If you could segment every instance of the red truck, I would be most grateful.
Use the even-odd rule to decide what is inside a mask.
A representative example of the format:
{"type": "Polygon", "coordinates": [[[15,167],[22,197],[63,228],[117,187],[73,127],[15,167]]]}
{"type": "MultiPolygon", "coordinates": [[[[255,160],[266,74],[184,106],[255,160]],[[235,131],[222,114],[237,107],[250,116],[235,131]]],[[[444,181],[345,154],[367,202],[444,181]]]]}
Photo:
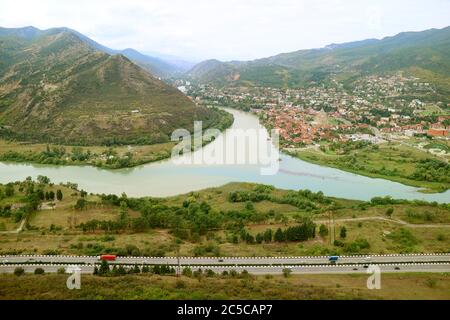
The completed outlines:
{"type": "Polygon", "coordinates": [[[116,255],[102,255],[101,257],[100,255],[100,260],[105,261],[116,261],[117,257],[116,255]]]}

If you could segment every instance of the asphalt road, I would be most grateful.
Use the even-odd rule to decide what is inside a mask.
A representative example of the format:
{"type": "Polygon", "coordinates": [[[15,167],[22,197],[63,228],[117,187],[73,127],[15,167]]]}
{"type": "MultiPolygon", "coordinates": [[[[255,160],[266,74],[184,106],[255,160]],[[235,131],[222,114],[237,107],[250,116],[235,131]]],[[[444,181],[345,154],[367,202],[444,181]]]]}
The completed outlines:
{"type": "MultiPolygon", "coordinates": [[[[200,266],[191,268],[193,271],[200,269],[205,270],[209,269],[217,273],[234,270],[240,273],[245,270],[251,274],[258,275],[281,275],[284,269],[290,269],[293,274],[363,274],[367,273],[367,269],[362,266],[348,265],[337,265],[335,266],[329,265],[327,266],[287,266],[281,267],[259,266],[234,267],[232,266],[200,266]]],[[[395,264],[382,264],[378,265],[382,273],[443,273],[450,272],[450,263],[418,263],[414,264],[399,265],[395,264]]],[[[20,265],[24,269],[26,273],[33,273],[38,268],[42,268],[47,273],[55,273],[60,269],[68,266],[55,264],[53,265],[20,265]]],[[[19,265],[2,265],[0,268],[0,273],[7,273],[11,274],[19,265]]],[[[82,274],[92,274],[94,269],[92,265],[79,266],[82,274]]]]}
{"type": "MultiPolygon", "coordinates": [[[[184,266],[188,265],[193,266],[230,266],[252,266],[261,265],[266,266],[289,265],[326,265],[330,263],[328,255],[319,257],[246,257],[224,258],[192,257],[184,257],[180,258],[180,264],[184,266]]],[[[340,256],[337,265],[346,264],[372,264],[395,263],[403,264],[408,263],[421,263],[444,262],[450,263],[450,254],[411,254],[407,255],[376,255],[354,256],[340,256]]],[[[94,264],[100,262],[99,257],[77,256],[0,256],[0,264],[21,264],[25,263],[42,264],[94,264]]],[[[175,257],[119,257],[111,264],[122,264],[177,265],[179,260],[175,257]]]]}

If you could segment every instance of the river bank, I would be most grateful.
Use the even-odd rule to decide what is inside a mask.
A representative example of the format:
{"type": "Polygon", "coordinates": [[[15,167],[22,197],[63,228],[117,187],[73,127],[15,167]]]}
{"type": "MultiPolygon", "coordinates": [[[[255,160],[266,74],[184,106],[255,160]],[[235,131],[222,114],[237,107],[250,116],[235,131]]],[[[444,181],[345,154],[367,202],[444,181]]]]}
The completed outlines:
{"type": "MultiPolygon", "coordinates": [[[[450,192],[435,194],[422,194],[415,188],[386,180],[370,178],[327,167],[316,165],[285,154],[281,154],[280,169],[273,175],[261,176],[261,165],[196,165],[190,164],[180,165],[169,159],[132,168],[110,170],[88,166],[65,166],[0,162],[0,183],[23,180],[29,176],[36,178],[39,175],[47,176],[56,183],[70,181],[78,184],[80,188],[93,193],[121,194],[125,191],[129,196],[138,197],[148,196],[159,197],[173,196],[212,187],[218,187],[231,182],[248,182],[272,185],[278,188],[294,190],[307,189],[317,192],[321,191],[327,195],[337,197],[365,201],[377,196],[389,196],[399,199],[434,201],[446,203],[450,201],[450,192]]],[[[227,109],[234,117],[235,121],[230,129],[261,129],[267,134],[261,138],[266,141],[268,134],[261,125],[258,118],[251,114],[233,109],[227,109]]],[[[217,145],[215,141],[203,148],[209,150],[214,149],[217,145]]],[[[231,133],[227,129],[224,133],[225,140],[231,133]]]]}
{"type": "Polygon", "coordinates": [[[386,144],[381,146],[375,151],[368,148],[361,150],[354,151],[349,155],[344,155],[329,154],[325,153],[320,150],[312,149],[286,152],[287,153],[304,161],[341,170],[360,175],[372,178],[384,179],[400,183],[404,185],[421,188],[420,192],[425,193],[441,193],[445,192],[450,188],[450,184],[446,182],[428,181],[410,179],[411,175],[416,170],[415,166],[422,161],[434,160],[425,153],[414,152],[413,148],[397,145],[390,145],[386,144]],[[400,155],[406,152],[410,157],[406,160],[400,155]]]}
{"type": "MultiPolygon", "coordinates": [[[[91,166],[99,168],[112,169],[118,169],[131,168],[150,163],[161,161],[170,158],[176,142],[169,141],[164,143],[150,145],[104,146],[75,146],[20,142],[0,139],[0,161],[4,162],[67,166],[91,166]]],[[[234,121],[233,117],[230,113],[220,110],[221,118],[217,123],[213,124],[212,128],[223,131],[231,127],[234,121]]],[[[203,146],[207,144],[207,142],[202,141],[203,146]]]]}

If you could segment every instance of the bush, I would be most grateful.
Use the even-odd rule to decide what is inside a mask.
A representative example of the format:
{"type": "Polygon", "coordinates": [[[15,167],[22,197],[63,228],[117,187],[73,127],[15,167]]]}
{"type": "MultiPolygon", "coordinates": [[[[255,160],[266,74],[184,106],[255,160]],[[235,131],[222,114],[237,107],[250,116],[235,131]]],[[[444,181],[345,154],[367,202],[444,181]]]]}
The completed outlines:
{"type": "Polygon", "coordinates": [[[62,267],[58,269],[57,274],[65,274],[66,272],[65,268],[63,267],[62,267]]]}
{"type": "Polygon", "coordinates": [[[213,277],[215,276],[215,272],[213,270],[209,269],[206,271],[206,276],[209,277],[213,277]]]}
{"type": "Polygon", "coordinates": [[[392,217],[393,213],[394,213],[394,209],[393,208],[389,208],[388,210],[387,208],[386,214],[388,217],[392,217]]]}
{"type": "Polygon", "coordinates": [[[432,279],[430,278],[426,280],[426,285],[430,288],[435,288],[437,284],[437,283],[436,279],[432,279]]]}
{"type": "Polygon", "coordinates": [[[395,242],[400,245],[406,247],[412,247],[420,243],[419,242],[419,241],[409,230],[402,228],[401,229],[390,234],[387,237],[395,242]]]}
{"type": "Polygon", "coordinates": [[[371,248],[369,242],[365,239],[358,239],[353,242],[349,244],[345,245],[345,251],[351,253],[357,253],[362,250],[371,248]]]}
{"type": "Polygon", "coordinates": [[[347,236],[347,230],[345,226],[343,226],[340,231],[340,237],[341,239],[345,239],[347,236]]]}
{"type": "Polygon", "coordinates": [[[241,276],[245,278],[249,276],[249,272],[247,270],[243,270],[241,273],[241,276]]]}
{"type": "Polygon", "coordinates": [[[334,242],[334,246],[337,247],[344,247],[345,245],[345,243],[339,240],[335,240],[334,242]]]}
{"type": "Polygon", "coordinates": [[[328,228],[323,224],[322,224],[319,229],[319,235],[323,238],[327,237],[329,233],[328,228]]]}
{"type": "Polygon", "coordinates": [[[21,276],[25,274],[25,270],[21,267],[17,267],[16,269],[15,267],[14,274],[14,275],[19,276],[21,276]]]}
{"type": "Polygon", "coordinates": [[[287,268],[285,269],[283,269],[283,276],[286,278],[290,277],[290,276],[292,272],[292,270],[287,268]]]}
{"type": "Polygon", "coordinates": [[[186,288],[186,285],[184,281],[180,280],[178,280],[175,285],[175,288],[178,289],[182,289],[186,288]]]}
{"type": "Polygon", "coordinates": [[[142,273],[150,273],[150,267],[146,265],[145,264],[142,268],[142,273]]]}
{"type": "Polygon", "coordinates": [[[35,268],[34,274],[37,275],[43,275],[45,272],[43,268],[37,268],[36,270],[35,268]]]}
{"type": "Polygon", "coordinates": [[[182,272],[182,275],[188,277],[192,277],[193,273],[191,269],[192,268],[186,267],[185,267],[182,272]]]}

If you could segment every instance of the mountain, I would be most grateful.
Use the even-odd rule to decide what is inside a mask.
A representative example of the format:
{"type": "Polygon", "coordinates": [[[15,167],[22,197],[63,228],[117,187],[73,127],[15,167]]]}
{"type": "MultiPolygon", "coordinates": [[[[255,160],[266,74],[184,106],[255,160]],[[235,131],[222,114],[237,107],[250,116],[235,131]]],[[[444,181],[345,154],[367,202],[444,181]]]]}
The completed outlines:
{"type": "Polygon", "coordinates": [[[2,28],[1,34],[7,35],[8,33],[27,38],[30,38],[45,34],[67,32],[75,34],[78,38],[96,50],[112,55],[121,54],[128,58],[157,77],[163,78],[167,78],[178,74],[183,73],[187,70],[176,62],[172,62],[167,59],[147,55],[141,53],[134,49],[130,48],[122,50],[118,50],[112,49],[100,44],[86,36],[72,29],[63,27],[59,28],[54,28],[43,31],[31,26],[26,28],[10,29],[2,28]]]}
{"type": "Polygon", "coordinates": [[[177,56],[170,55],[166,54],[162,54],[157,52],[146,52],[145,54],[159,59],[166,62],[173,66],[177,67],[177,75],[180,75],[180,72],[185,73],[194,67],[199,61],[194,62],[194,61],[184,59],[177,56]]]}
{"type": "Polygon", "coordinates": [[[86,40],[84,36],[65,28],[53,29],[43,31],[32,27],[16,29],[0,28],[0,137],[22,140],[82,145],[152,143],[167,141],[171,133],[178,128],[192,129],[194,120],[204,120],[204,128],[218,120],[219,116],[216,111],[198,107],[178,90],[157,79],[123,55],[110,55],[99,49],[99,45],[86,40]]]}
{"type": "Polygon", "coordinates": [[[360,77],[368,75],[389,73],[399,71],[404,71],[425,79],[437,85],[441,91],[446,93],[450,92],[450,27],[442,29],[433,29],[420,32],[408,32],[385,38],[381,40],[372,39],[342,44],[334,44],[320,49],[302,50],[253,61],[239,62],[231,62],[207,61],[201,63],[188,72],[189,76],[198,81],[232,85],[255,85],[279,87],[297,87],[307,85],[313,82],[329,80],[331,75],[338,75],[343,81],[352,81],[360,77]]]}
{"type": "Polygon", "coordinates": [[[223,82],[231,82],[236,80],[235,75],[239,74],[239,70],[231,63],[225,63],[217,60],[211,59],[213,60],[207,60],[200,63],[193,67],[188,73],[189,76],[196,80],[199,80],[203,82],[214,82],[218,81],[223,82]]]}
{"type": "Polygon", "coordinates": [[[116,54],[121,54],[125,56],[134,62],[154,75],[162,78],[166,78],[183,72],[184,70],[173,64],[167,62],[161,59],[149,56],[141,53],[133,49],[129,48],[124,50],[116,52],[116,54]]]}
{"type": "Polygon", "coordinates": [[[132,61],[151,73],[153,75],[157,77],[163,78],[167,78],[186,71],[185,69],[181,68],[175,64],[160,58],[147,55],[141,53],[134,49],[130,48],[122,50],[117,50],[106,47],[100,44],[80,33],[74,30],[66,28],[58,28],[54,30],[62,31],[71,32],[75,34],[82,40],[97,50],[112,55],[121,54],[128,58],[132,61]]]}

